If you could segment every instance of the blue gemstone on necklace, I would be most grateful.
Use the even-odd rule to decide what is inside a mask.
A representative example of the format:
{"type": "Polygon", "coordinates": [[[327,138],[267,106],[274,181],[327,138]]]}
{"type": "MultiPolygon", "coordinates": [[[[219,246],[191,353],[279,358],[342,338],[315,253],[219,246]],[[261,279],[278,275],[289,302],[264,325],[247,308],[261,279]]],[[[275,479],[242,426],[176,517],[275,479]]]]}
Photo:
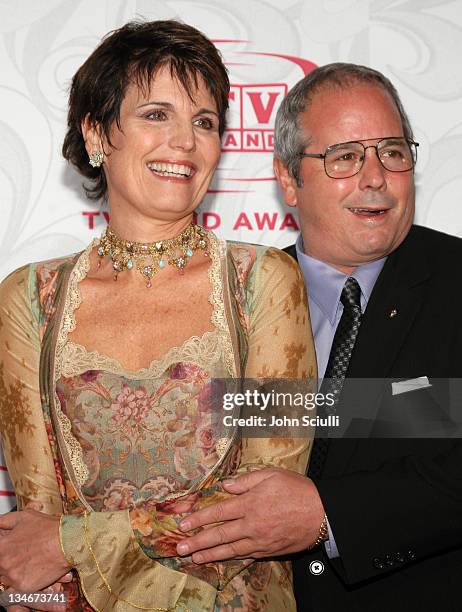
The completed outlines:
{"type": "Polygon", "coordinates": [[[159,268],[163,269],[165,266],[165,262],[162,258],[160,261],[159,259],[159,268]]]}
{"type": "Polygon", "coordinates": [[[112,258],[113,252],[112,254],[112,250],[110,250],[109,253],[109,257],[112,258]]]}
{"type": "Polygon", "coordinates": [[[192,249],[189,248],[186,252],[186,254],[188,257],[192,257],[193,256],[193,252],[192,249]]]}
{"type": "Polygon", "coordinates": [[[133,263],[131,259],[130,258],[127,262],[127,267],[128,269],[132,269],[133,267],[133,263]]]}

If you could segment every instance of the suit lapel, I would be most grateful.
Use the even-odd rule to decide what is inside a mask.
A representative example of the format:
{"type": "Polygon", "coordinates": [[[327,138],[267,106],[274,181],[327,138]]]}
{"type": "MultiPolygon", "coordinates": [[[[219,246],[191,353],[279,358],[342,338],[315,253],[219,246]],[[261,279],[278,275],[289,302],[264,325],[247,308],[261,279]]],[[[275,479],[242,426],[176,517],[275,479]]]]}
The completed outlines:
{"type": "Polygon", "coordinates": [[[294,258],[297,262],[298,263],[296,248],[295,244],[294,244],[285,248],[284,251],[294,258]]]}
{"type": "Polygon", "coordinates": [[[350,363],[348,373],[348,377],[370,377],[381,378],[389,376],[398,353],[406,338],[408,332],[420,310],[424,296],[426,281],[430,275],[427,257],[421,245],[411,229],[410,235],[396,251],[389,256],[377,281],[367,307],[350,363]]]}

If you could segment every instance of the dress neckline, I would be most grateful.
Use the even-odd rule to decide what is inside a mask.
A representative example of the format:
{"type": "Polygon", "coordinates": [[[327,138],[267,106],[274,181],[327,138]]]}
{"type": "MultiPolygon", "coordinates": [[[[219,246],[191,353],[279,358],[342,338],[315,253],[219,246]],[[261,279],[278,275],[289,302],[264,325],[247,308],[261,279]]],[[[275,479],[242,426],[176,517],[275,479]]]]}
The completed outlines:
{"type": "Polygon", "coordinates": [[[97,350],[88,351],[85,346],[69,340],[69,335],[76,327],[76,311],[82,302],[80,283],[86,276],[90,268],[90,256],[92,249],[99,245],[99,239],[95,238],[79,256],[71,272],[57,340],[55,366],[55,381],[61,374],[68,376],[91,369],[100,369],[132,379],[145,379],[160,375],[173,363],[186,360],[198,362],[208,368],[218,359],[223,348],[227,367],[231,375],[234,370],[234,357],[232,351],[231,338],[225,313],[221,266],[223,249],[226,251],[226,243],[220,240],[211,232],[206,230],[209,242],[209,249],[211,262],[208,271],[208,276],[211,288],[208,299],[212,307],[211,321],[214,329],[205,331],[201,336],[189,336],[179,345],[173,346],[162,356],[151,361],[148,366],[132,370],[123,367],[120,361],[97,350]]]}

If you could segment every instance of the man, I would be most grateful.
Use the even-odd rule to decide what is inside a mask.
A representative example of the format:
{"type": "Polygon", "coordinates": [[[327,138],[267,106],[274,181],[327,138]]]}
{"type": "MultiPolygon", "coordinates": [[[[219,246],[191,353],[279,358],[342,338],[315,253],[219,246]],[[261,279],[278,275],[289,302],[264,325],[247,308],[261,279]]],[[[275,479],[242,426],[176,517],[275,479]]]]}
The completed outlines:
{"type": "MultiPolygon", "coordinates": [[[[196,562],[250,555],[256,558],[299,552],[294,567],[297,602],[300,611],[348,610],[366,612],[460,610],[459,580],[462,573],[462,443],[457,439],[406,438],[366,439],[376,426],[395,413],[412,415],[411,425],[424,414],[439,417],[447,410],[450,377],[461,377],[462,327],[458,312],[461,302],[462,240],[414,225],[414,167],[416,152],[411,127],[394,87],[382,74],[368,68],[349,64],[333,64],[316,69],[291,90],[278,113],[276,124],[275,172],[287,204],[298,208],[302,234],[291,254],[297,257],[306,280],[320,375],[382,380],[380,388],[364,386],[364,397],[354,397],[367,411],[359,439],[331,439],[328,445],[315,445],[312,460],[316,465],[312,479],[275,469],[251,473],[224,486],[236,497],[190,516],[184,522],[184,531],[223,520],[221,526],[208,528],[179,545],[180,554],[192,554],[196,562]],[[345,327],[351,308],[356,317],[350,330],[345,327]],[[338,346],[348,346],[347,357],[339,360],[338,346]],[[411,392],[402,383],[411,382],[411,392]]],[[[336,414],[348,404],[341,395],[336,414]]]]}

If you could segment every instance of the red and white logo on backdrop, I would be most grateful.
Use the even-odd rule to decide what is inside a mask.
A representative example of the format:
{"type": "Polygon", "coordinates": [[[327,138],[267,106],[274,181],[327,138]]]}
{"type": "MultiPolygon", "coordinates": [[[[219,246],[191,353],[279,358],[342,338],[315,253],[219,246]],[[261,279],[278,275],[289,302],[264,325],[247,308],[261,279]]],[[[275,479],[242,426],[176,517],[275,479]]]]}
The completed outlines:
{"type": "Polygon", "coordinates": [[[248,152],[272,152],[274,148],[274,122],[277,109],[280,103],[287,93],[288,87],[284,84],[258,84],[254,85],[232,85],[229,98],[230,110],[230,120],[223,136],[222,152],[235,152],[239,153],[248,152]]]}
{"type": "MultiPolygon", "coordinates": [[[[274,148],[274,123],[277,111],[282,100],[288,92],[289,88],[288,83],[261,83],[259,84],[232,84],[230,89],[229,102],[230,111],[228,125],[223,138],[222,151],[241,153],[272,152],[274,148]]],[[[299,57],[270,53],[243,52],[244,55],[272,57],[287,61],[300,67],[304,76],[317,67],[313,62],[299,57]]],[[[230,40],[215,40],[214,43],[237,43],[248,41],[230,40]]]]}

